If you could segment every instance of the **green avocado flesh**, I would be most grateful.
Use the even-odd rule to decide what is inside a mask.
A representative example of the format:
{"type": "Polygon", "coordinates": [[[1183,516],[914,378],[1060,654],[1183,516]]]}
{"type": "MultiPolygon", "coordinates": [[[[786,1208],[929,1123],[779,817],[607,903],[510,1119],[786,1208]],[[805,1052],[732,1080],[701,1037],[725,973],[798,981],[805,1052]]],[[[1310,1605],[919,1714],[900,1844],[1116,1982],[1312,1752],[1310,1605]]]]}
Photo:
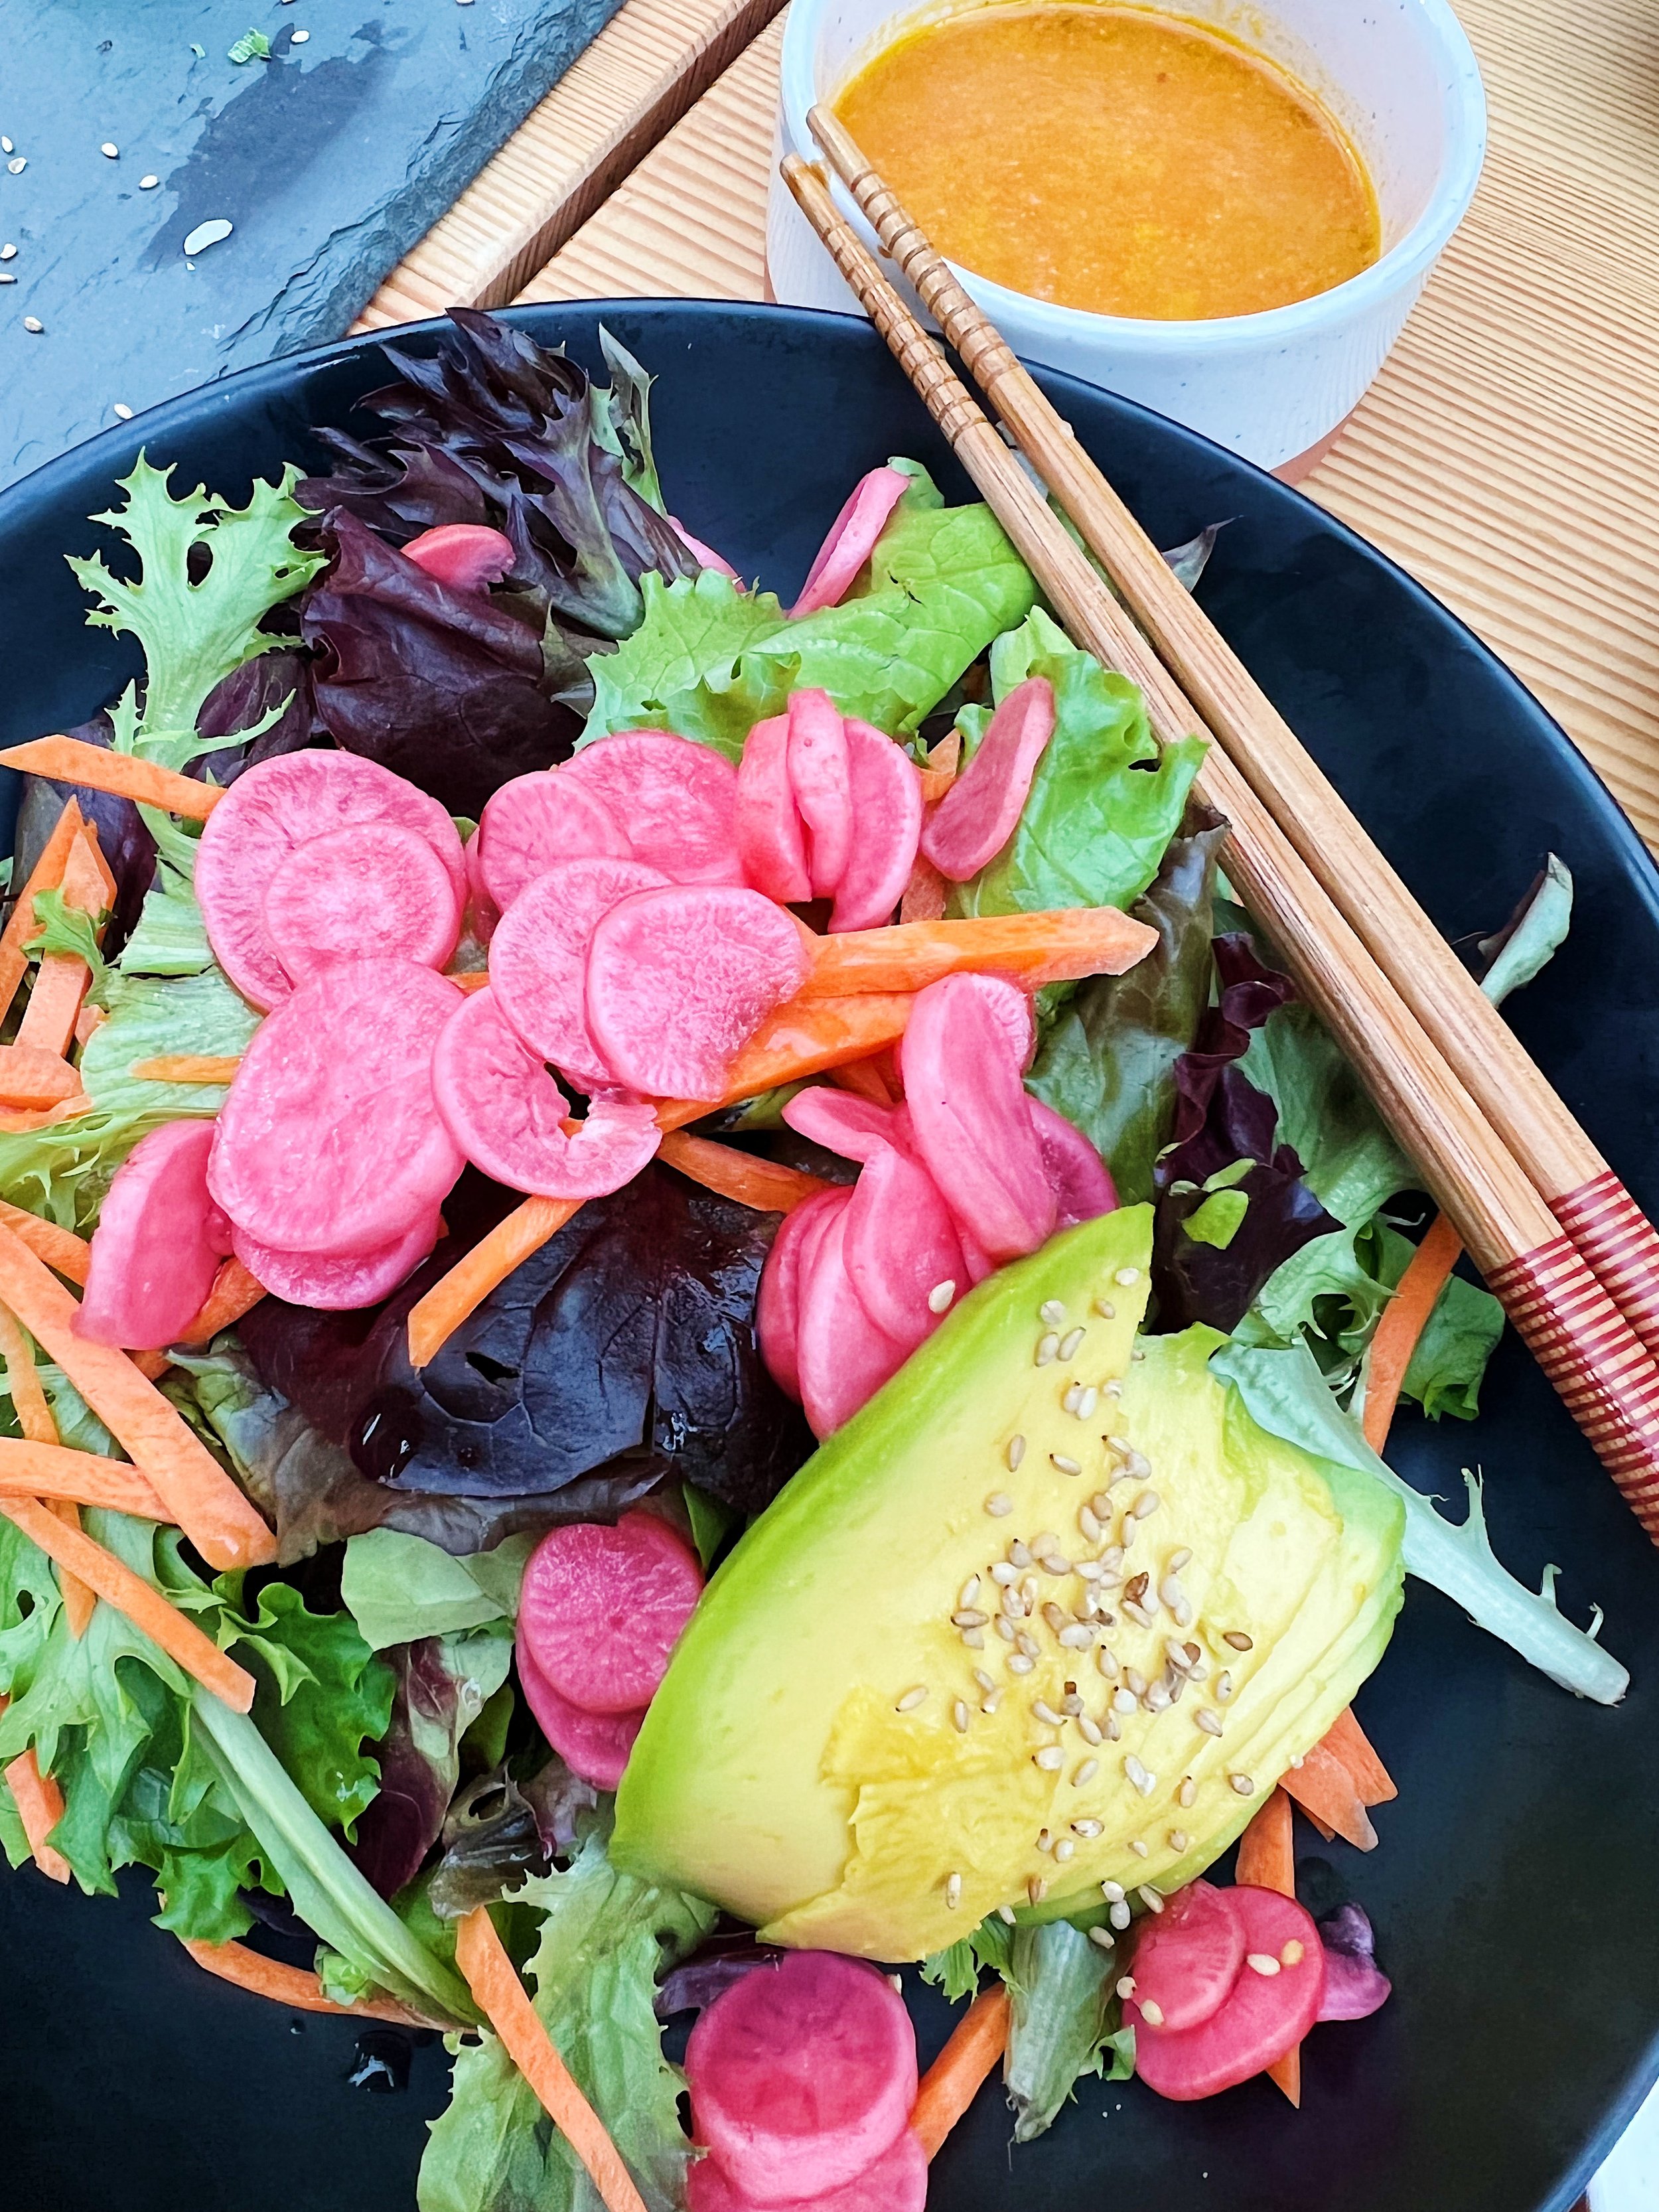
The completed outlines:
{"type": "Polygon", "coordinates": [[[1099,1908],[1102,1881],[1173,1887],[1195,1876],[1234,1838],[1282,1772],[1321,1738],[1382,1656],[1401,1601],[1402,1508],[1382,1485],[1316,1460],[1260,1429],[1206,1364],[1222,1338],[1206,1328],[1136,1340],[1147,1297],[1152,1211],[1139,1206],[1079,1225],[977,1287],[876,1397],[823,1444],[711,1580],[649,1710],[619,1790],[612,1858],[635,1871],[712,1899],[777,1941],[900,1961],[937,1951],[1002,1905],[1042,1917],[1099,1908]],[[1014,1643],[996,1632],[1011,1563],[1014,1643]]]}

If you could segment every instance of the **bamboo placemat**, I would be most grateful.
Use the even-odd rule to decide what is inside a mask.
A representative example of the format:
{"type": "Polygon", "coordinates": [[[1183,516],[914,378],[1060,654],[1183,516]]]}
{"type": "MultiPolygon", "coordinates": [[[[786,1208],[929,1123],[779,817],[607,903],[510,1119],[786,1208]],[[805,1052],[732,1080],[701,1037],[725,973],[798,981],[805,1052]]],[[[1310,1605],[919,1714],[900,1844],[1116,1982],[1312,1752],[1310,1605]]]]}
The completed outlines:
{"type": "MultiPolygon", "coordinates": [[[[1553,0],[1462,0],[1460,12],[1480,58],[1492,109],[1492,150],[1476,202],[1376,386],[1305,489],[1414,574],[1486,638],[1563,722],[1654,846],[1659,848],[1659,18],[1650,0],[1601,0],[1595,9],[1564,10],[1553,0]]],[[[764,203],[771,157],[780,23],[752,44],[519,295],[527,301],[619,295],[763,297],[764,203]]]]}

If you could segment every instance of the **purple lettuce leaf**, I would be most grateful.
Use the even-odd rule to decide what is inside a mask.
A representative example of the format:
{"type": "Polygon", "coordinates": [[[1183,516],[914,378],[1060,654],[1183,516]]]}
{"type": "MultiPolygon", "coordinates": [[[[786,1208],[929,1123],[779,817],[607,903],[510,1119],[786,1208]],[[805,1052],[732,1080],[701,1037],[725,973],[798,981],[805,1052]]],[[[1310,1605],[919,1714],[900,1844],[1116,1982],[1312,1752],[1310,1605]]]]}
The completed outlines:
{"type": "Polygon", "coordinates": [[[1392,1984],[1376,1966],[1373,1929],[1367,1916],[1360,1906],[1349,1902],[1316,1923],[1325,1949],[1326,1980],[1319,2021],[1356,2021],[1374,2014],[1389,1998],[1392,1984]]]}
{"type": "Polygon", "coordinates": [[[702,1942],[695,1953],[665,1976],[657,1990],[654,2008],[659,2019],[665,2021],[679,2014],[703,2009],[756,1967],[774,1965],[786,1954],[780,1947],[759,1942],[749,1928],[732,1926],[717,1929],[702,1942]]]}
{"type": "Polygon", "coordinates": [[[568,1858],[580,1837],[583,1815],[596,1808],[599,1797],[593,1786],[580,1778],[555,1753],[532,1776],[516,1780],[504,1766],[464,1784],[454,1797],[442,1826],[443,1854],[427,1887],[432,1908],[441,1918],[457,1917],[477,1905],[493,1903],[517,1890],[530,1875],[544,1873],[556,1861],[568,1858]]]}
{"type": "Polygon", "coordinates": [[[438,1839],[459,1777],[459,1740],[504,1678],[511,1659],[508,1636],[481,1632],[422,1638],[380,1654],[394,1672],[396,1685],[389,1724],[377,1747],[380,1790],[358,1821],[351,1856],[380,1893],[390,1899],[414,1878],[438,1839]]]}

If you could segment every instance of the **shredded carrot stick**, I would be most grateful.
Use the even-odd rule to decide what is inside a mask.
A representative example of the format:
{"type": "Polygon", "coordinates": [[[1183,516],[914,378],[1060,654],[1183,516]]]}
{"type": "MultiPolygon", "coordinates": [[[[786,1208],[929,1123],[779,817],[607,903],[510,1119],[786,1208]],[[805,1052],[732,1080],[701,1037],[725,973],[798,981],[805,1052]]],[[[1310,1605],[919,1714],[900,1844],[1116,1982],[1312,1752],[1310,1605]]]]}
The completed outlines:
{"type": "Polygon", "coordinates": [[[487,969],[471,969],[459,971],[447,971],[445,977],[465,993],[470,994],[488,987],[490,979],[487,969]]]}
{"type": "Polygon", "coordinates": [[[264,1288],[239,1259],[231,1256],[222,1264],[205,1302],[179,1341],[190,1346],[210,1342],[214,1335],[239,1320],[266,1295],[264,1288]]]}
{"type": "MultiPolygon", "coordinates": [[[[1291,1799],[1282,1786],[1273,1792],[1245,1830],[1239,1844],[1236,1875],[1237,1883],[1269,1889],[1288,1898],[1295,1899],[1294,1850],[1291,1799]]],[[[1294,2106],[1300,2107],[1300,2047],[1298,2044],[1266,2070],[1294,2106]]]]}
{"type": "Polygon", "coordinates": [[[12,1231],[38,1257],[76,1284],[85,1285],[91,1253],[88,1243],[71,1231],[16,1206],[0,1200],[0,1223],[12,1231]]]}
{"type": "MultiPolygon", "coordinates": [[[[775,1010],[728,1066],[725,1091],[717,1103],[732,1103],[809,1075],[867,1058],[902,1036],[914,1001],[913,993],[902,991],[811,1000],[796,999],[775,1010]]],[[[708,1110],[705,1102],[688,1117],[708,1110]]]]}
{"type": "Polygon", "coordinates": [[[951,973],[992,971],[1013,975],[1031,987],[1099,974],[1118,974],[1134,965],[1157,940],[1149,927],[1109,907],[921,922],[829,935],[813,940],[811,968],[799,996],[807,1001],[862,993],[915,992],[951,973]]]}
{"type": "Polygon", "coordinates": [[[1412,1356],[1443,1286],[1452,1273],[1462,1249],[1455,1229],[1443,1213],[1436,1217],[1409,1262],[1373,1336],[1367,1361],[1363,1428],[1367,1442],[1379,1453],[1385,1443],[1412,1356]]]}
{"type": "MultiPolygon", "coordinates": [[[[13,1487],[5,1480],[9,1463],[14,1474],[21,1474],[21,1461],[34,1470],[46,1455],[57,1455],[59,1445],[58,1427],[39,1376],[32,1346],[9,1309],[0,1304],[0,1358],[3,1358],[13,1409],[25,1441],[19,1446],[0,1438],[0,1488],[13,1487]]],[[[96,1603],[95,1594],[75,1576],[59,1569],[60,1590],[71,1636],[77,1641],[88,1626],[96,1603]]],[[[64,1495],[60,1484],[17,1481],[16,1494],[42,1497],[67,1527],[79,1530],[81,1523],[76,1495],[64,1495]]],[[[87,1461],[100,1470],[116,1464],[98,1455],[76,1453],[63,1455],[71,1462],[87,1461]]],[[[138,1489],[148,1492],[150,1486],[138,1477],[138,1489]]],[[[106,1503],[104,1497],[82,1502],[106,1503]]],[[[122,1469],[123,1475],[131,1477],[134,1470],[122,1469]]]]}
{"type": "Polygon", "coordinates": [[[1305,1753],[1300,1765],[1291,1769],[1280,1778],[1280,1786],[1320,1824],[1363,1850],[1374,1850],[1378,1840],[1365,1806],[1346,1768],[1334,1754],[1320,1743],[1305,1753]]]}
{"type": "Polygon", "coordinates": [[[1369,1808],[1396,1798],[1399,1793],[1392,1778],[1364,1734],[1351,1708],[1345,1711],[1322,1740],[1322,1747],[1339,1760],[1349,1775],[1364,1805],[1369,1808]]]}
{"type": "Polygon", "coordinates": [[[37,892],[60,888],[69,856],[84,820],[77,802],[72,797],[65,805],[0,934],[0,1018],[8,1012],[28,967],[28,957],[22,948],[40,933],[33,904],[37,892]]]}
{"type": "Polygon", "coordinates": [[[945,917],[948,896],[947,881],[933,864],[918,853],[901,901],[899,914],[900,926],[939,922],[945,917]]]}
{"type": "MultiPolygon", "coordinates": [[[[80,1078],[59,1051],[24,1039],[21,1027],[17,1042],[0,1047],[0,1103],[11,1106],[39,1109],[58,1105],[81,1091],[80,1078]]],[[[86,975],[85,964],[77,961],[70,963],[86,975]]],[[[46,977],[49,992],[58,989],[52,977],[46,977]]],[[[73,1017],[71,1013],[67,1028],[72,1032],[73,1017]]],[[[23,1027],[28,1026],[27,1010],[23,1027]]]]}
{"type": "Polygon", "coordinates": [[[708,1189],[761,1211],[787,1212],[831,1187],[825,1180],[786,1165],[756,1158],[731,1146],[672,1131],[662,1138],[659,1156],[668,1164],[708,1189]]]}
{"type": "Polygon", "coordinates": [[[0,752],[0,764],[56,781],[102,790],[191,819],[204,820],[224,794],[222,790],[177,773],[137,756],[96,746],[60,734],[23,742],[0,752]]]}
{"type": "Polygon", "coordinates": [[[0,1438],[0,1497],[27,1497],[109,1510],[164,1523],[170,1520],[161,1498],[138,1469],[123,1462],[42,1441],[0,1438]]]}
{"type": "Polygon", "coordinates": [[[520,2072],[586,2169],[608,2212],[646,2212],[644,2203],[606,2130],[570,2073],[537,2014],[483,1905],[476,1907],[459,1921],[455,1960],[480,2008],[520,2072]]]}
{"type": "Polygon", "coordinates": [[[0,1497],[0,1511],[59,1565],[76,1574],[100,1596],[150,1637],[183,1669],[236,1711],[250,1711],[256,1688],[252,1677],[228,1657],[195,1623],[111,1553],[79,1530],[70,1530],[37,1499],[0,1497]]]}
{"type": "Polygon", "coordinates": [[[42,1774],[33,1747],[6,1765],[3,1778],[10,1790],[34,1863],[40,1871],[53,1881],[67,1885],[72,1875],[69,1861],[47,1840],[65,1811],[62,1790],[53,1778],[42,1774]]]}
{"type": "Polygon", "coordinates": [[[927,767],[921,772],[920,778],[924,805],[932,805],[942,799],[953,784],[959,772],[962,740],[960,731],[954,728],[931,748],[927,755],[927,767]]]}
{"type": "Polygon", "coordinates": [[[128,1073],[133,1079],[184,1085],[221,1085],[233,1081],[240,1064],[240,1056],[174,1054],[161,1055],[131,1064],[128,1073]]]}
{"type": "Polygon", "coordinates": [[[581,1201],[530,1197],[507,1216],[411,1308],[408,1318],[409,1353],[412,1366],[422,1368],[485,1297],[556,1232],[576,1212],[581,1201]]]}
{"type": "MultiPolygon", "coordinates": [[[[72,954],[42,954],[13,1049],[21,1052],[33,1050],[54,1057],[68,1075],[65,1061],[92,975],[87,962],[72,954]]],[[[106,889],[107,875],[90,824],[76,835],[65,866],[60,891],[64,905],[95,917],[106,914],[109,900],[106,889]]],[[[49,1103],[65,1094],[60,1090],[47,1098],[19,1100],[22,1103],[49,1103]]],[[[79,1079],[71,1076],[69,1087],[73,1090],[79,1079]]]]}
{"type": "Polygon", "coordinates": [[[167,1401],[145,1379],[125,1352],[75,1334],[77,1300],[10,1229],[0,1224],[0,1297],[149,1478],[176,1522],[209,1563],[219,1570],[267,1563],[276,1557],[276,1539],[255,1508],[167,1401]]]}
{"type": "Polygon", "coordinates": [[[978,2090],[1006,2051],[1010,2008],[1006,1988],[1000,1984],[976,1996],[921,2082],[910,2124],[931,2160],[953,2127],[967,2112],[978,2090]]]}
{"type": "Polygon", "coordinates": [[[342,2005],[328,1998],[316,1973],[269,1959],[235,1942],[216,1944],[181,1937],[183,1948],[203,1970],[242,1990],[295,2010],[377,2020],[410,2026],[428,2025],[421,2016],[389,1997],[342,2005]]]}
{"type": "Polygon", "coordinates": [[[55,1125],[88,1112],[92,1103],[83,1092],[77,1091],[57,1105],[40,1109],[0,1109],[0,1130],[10,1133],[25,1133],[55,1125]]]}
{"type": "Polygon", "coordinates": [[[869,1059],[848,1064],[829,1071],[830,1083],[834,1086],[884,1107],[896,1103],[883,1072],[879,1056],[872,1055],[869,1059]]]}
{"type": "Polygon", "coordinates": [[[100,1005],[83,1003],[76,1022],[75,1042],[83,1047],[107,1018],[106,1012],[100,1005]]]}

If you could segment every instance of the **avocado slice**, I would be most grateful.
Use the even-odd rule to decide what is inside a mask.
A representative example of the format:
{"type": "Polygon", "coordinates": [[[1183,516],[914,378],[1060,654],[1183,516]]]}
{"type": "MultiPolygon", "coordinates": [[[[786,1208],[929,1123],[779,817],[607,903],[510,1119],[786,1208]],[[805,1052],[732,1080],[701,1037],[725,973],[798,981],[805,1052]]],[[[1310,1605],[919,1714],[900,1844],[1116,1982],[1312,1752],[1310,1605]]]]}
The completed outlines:
{"type": "Polygon", "coordinates": [[[1042,1917],[1100,1910],[1102,1881],[1172,1887],[1200,1873],[1236,1836],[1282,1772],[1322,1736],[1381,1656],[1401,1598],[1401,1506],[1382,1486],[1320,1462],[1260,1428],[1207,1366],[1216,1332],[1137,1339],[1147,1296],[1152,1212],[1137,1206],[1078,1226],[976,1287],[887,1386],[814,1455],[712,1579],[649,1710],[618,1793],[612,1859],[633,1871],[712,1898],[775,1940],[897,1961],[937,1950],[1002,1906],[1042,1917]]]}

